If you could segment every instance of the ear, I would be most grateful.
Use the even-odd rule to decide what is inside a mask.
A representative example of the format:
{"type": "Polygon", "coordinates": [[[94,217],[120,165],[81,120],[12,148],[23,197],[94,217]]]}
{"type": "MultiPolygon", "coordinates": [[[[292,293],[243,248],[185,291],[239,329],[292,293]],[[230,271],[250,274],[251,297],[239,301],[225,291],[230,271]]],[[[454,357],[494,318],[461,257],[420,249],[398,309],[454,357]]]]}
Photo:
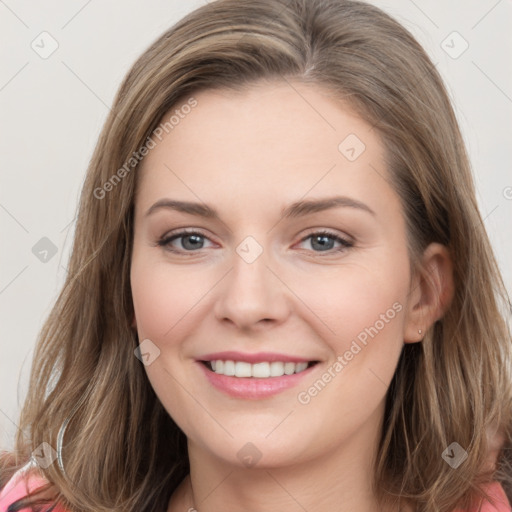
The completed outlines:
{"type": "Polygon", "coordinates": [[[438,320],[443,317],[452,300],[454,292],[453,273],[453,265],[451,256],[446,246],[438,243],[431,243],[424,251],[421,268],[411,281],[411,286],[406,311],[406,319],[404,327],[404,343],[412,343],[421,341],[424,337],[427,330],[438,320]]]}

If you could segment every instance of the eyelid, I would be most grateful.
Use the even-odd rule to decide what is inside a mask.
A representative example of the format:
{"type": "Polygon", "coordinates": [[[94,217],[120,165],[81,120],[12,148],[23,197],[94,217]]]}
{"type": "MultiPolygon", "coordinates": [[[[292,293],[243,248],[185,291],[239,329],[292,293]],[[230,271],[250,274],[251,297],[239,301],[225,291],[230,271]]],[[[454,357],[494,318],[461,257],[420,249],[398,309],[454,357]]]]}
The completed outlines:
{"type": "Polygon", "coordinates": [[[334,238],[338,238],[348,243],[353,244],[355,243],[355,239],[349,235],[345,233],[341,233],[336,231],[329,228],[312,228],[307,230],[307,234],[302,237],[301,240],[302,241],[306,239],[312,235],[318,234],[322,234],[330,236],[334,238]]]}
{"type": "MultiPolygon", "coordinates": [[[[300,240],[295,245],[302,243],[314,235],[321,236],[326,236],[331,238],[341,244],[341,247],[325,250],[327,251],[308,251],[315,255],[322,256],[323,254],[327,255],[334,255],[345,250],[349,249],[354,246],[355,242],[353,238],[347,235],[341,234],[327,228],[310,228],[306,234],[302,236],[300,240]]],[[[192,255],[200,252],[202,248],[196,250],[170,249],[170,242],[188,235],[198,235],[214,243],[204,232],[201,228],[178,228],[163,235],[154,245],[159,246],[172,253],[183,255],[187,254],[192,255]]]]}
{"type": "Polygon", "coordinates": [[[315,257],[326,258],[330,256],[339,256],[339,254],[347,251],[355,246],[355,242],[353,238],[349,236],[339,234],[329,229],[321,228],[314,229],[304,236],[301,239],[298,243],[300,244],[314,236],[326,236],[334,240],[340,244],[340,246],[323,251],[305,250],[315,257]]]}
{"type": "MultiPolygon", "coordinates": [[[[159,245],[165,248],[172,240],[178,239],[187,235],[192,235],[196,234],[214,243],[208,235],[200,228],[177,228],[177,229],[170,231],[166,233],[158,239],[155,245],[159,245]]],[[[174,250],[174,252],[188,252],[190,253],[199,251],[182,251],[174,250]]]]}

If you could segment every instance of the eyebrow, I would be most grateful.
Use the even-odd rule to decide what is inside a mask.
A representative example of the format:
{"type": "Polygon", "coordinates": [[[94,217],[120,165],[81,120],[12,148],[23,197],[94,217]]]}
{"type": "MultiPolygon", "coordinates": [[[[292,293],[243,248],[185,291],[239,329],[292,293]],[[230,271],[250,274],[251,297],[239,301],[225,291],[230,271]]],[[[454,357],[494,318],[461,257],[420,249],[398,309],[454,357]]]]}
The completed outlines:
{"type": "MultiPolygon", "coordinates": [[[[311,200],[303,200],[292,203],[281,211],[282,218],[295,218],[339,207],[347,207],[362,210],[376,217],[376,214],[369,206],[362,202],[346,196],[335,196],[335,197],[311,200]]],[[[169,209],[192,215],[208,218],[220,220],[219,213],[212,207],[204,203],[200,203],[184,201],[180,201],[167,198],[164,198],[159,200],[150,207],[146,213],[146,217],[161,209],[169,209]]]]}

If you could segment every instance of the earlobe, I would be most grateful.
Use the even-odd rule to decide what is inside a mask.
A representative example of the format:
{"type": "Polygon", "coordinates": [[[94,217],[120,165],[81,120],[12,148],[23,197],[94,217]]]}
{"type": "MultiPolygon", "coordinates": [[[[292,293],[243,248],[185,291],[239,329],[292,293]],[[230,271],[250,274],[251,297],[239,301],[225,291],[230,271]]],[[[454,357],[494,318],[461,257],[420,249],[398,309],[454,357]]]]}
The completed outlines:
{"type": "Polygon", "coordinates": [[[404,335],[404,342],[411,343],[422,341],[429,328],[438,320],[443,317],[453,298],[454,291],[453,274],[453,264],[450,253],[447,247],[438,243],[431,243],[424,252],[420,274],[415,282],[408,311],[404,335]]]}

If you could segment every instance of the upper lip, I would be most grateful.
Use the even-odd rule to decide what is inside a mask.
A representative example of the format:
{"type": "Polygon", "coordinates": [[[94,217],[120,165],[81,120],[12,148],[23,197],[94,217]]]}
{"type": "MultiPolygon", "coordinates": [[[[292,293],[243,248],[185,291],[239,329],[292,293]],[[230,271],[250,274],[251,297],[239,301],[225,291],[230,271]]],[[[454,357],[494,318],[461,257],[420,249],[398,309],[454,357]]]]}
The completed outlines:
{"type": "Polygon", "coordinates": [[[207,354],[198,358],[199,361],[226,360],[249,362],[253,364],[263,362],[292,362],[296,363],[305,362],[316,361],[316,359],[308,359],[303,357],[271,352],[245,353],[234,351],[222,351],[224,352],[219,352],[207,354]]]}

